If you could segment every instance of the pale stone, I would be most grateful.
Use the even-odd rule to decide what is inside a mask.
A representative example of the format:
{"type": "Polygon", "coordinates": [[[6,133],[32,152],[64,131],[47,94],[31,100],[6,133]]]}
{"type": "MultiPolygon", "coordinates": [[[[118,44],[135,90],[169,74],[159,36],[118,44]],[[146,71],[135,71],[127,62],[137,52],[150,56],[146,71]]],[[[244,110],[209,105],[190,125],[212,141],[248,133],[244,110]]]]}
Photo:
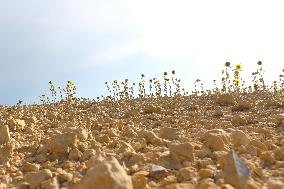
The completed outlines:
{"type": "Polygon", "coordinates": [[[15,148],[14,144],[12,143],[6,143],[2,145],[0,145],[0,163],[2,163],[7,162],[12,155],[15,148]]]}
{"type": "Polygon", "coordinates": [[[208,148],[206,147],[199,150],[196,150],[196,151],[195,155],[200,158],[202,159],[203,158],[212,156],[212,151],[208,148]]]}
{"type": "Polygon", "coordinates": [[[131,152],[135,152],[134,148],[128,143],[127,143],[123,141],[121,141],[121,144],[119,145],[121,145],[118,150],[118,153],[131,152]]]}
{"type": "Polygon", "coordinates": [[[73,176],[73,174],[67,172],[63,170],[64,171],[62,171],[57,175],[59,183],[60,182],[61,183],[66,182],[70,182],[72,180],[73,176]]]}
{"type": "Polygon", "coordinates": [[[167,176],[161,180],[160,185],[161,186],[165,186],[170,184],[175,183],[177,182],[177,178],[173,175],[169,175],[167,176]]]}
{"type": "Polygon", "coordinates": [[[41,184],[41,188],[46,189],[59,189],[59,185],[58,181],[56,177],[49,179],[42,182],[41,184]]]}
{"type": "Polygon", "coordinates": [[[249,179],[246,183],[244,187],[244,189],[261,189],[262,188],[260,184],[256,182],[252,179],[249,179]]]}
{"type": "Polygon", "coordinates": [[[109,136],[105,134],[103,135],[102,135],[95,139],[99,142],[102,143],[106,143],[106,144],[110,142],[111,140],[109,136]]]}
{"type": "Polygon", "coordinates": [[[260,155],[260,159],[264,160],[265,161],[269,164],[270,164],[270,165],[274,163],[275,161],[274,153],[271,151],[264,151],[266,152],[262,152],[260,155]]]}
{"type": "Polygon", "coordinates": [[[149,104],[145,106],[143,110],[143,113],[147,114],[158,113],[161,111],[161,108],[156,106],[154,106],[150,104],[149,104]]]}
{"type": "Polygon", "coordinates": [[[152,164],[151,164],[149,168],[149,176],[150,178],[159,179],[166,177],[171,172],[172,171],[164,167],[158,165],[152,164]]]}
{"type": "Polygon", "coordinates": [[[70,148],[76,148],[77,146],[79,141],[77,137],[74,133],[65,133],[63,134],[59,134],[53,137],[48,141],[47,142],[47,149],[57,158],[65,154],[67,154],[70,148]]]}
{"type": "Polygon", "coordinates": [[[189,183],[176,183],[168,185],[163,189],[194,189],[195,187],[194,188],[193,184],[189,183]]]}
{"type": "Polygon", "coordinates": [[[273,178],[269,178],[265,185],[266,185],[267,189],[284,189],[284,179],[279,177],[275,177],[273,178]]]}
{"type": "Polygon", "coordinates": [[[177,173],[177,178],[179,182],[184,181],[190,181],[196,178],[197,177],[196,170],[192,167],[187,167],[179,169],[179,171],[177,173]]]}
{"type": "Polygon", "coordinates": [[[213,170],[209,169],[200,169],[198,172],[199,177],[203,179],[204,178],[209,178],[213,176],[213,170]]]}
{"type": "Polygon", "coordinates": [[[268,149],[266,145],[262,142],[258,140],[254,140],[256,139],[252,140],[251,139],[250,144],[264,151],[267,151],[268,149]]]}
{"type": "Polygon", "coordinates": [[[234,97],[230,94],[222,94],[216,99],[216,103],[219,105],[223,106],[234,105],[235,103],[234,97]]]}
{"type": "Polygon", "coordinates": [[[146,148],[147,146],[146,139],[144,138],[138,138],[134,139],[131,143],[131,145],[134,149],[136,151],[142,150],[146,148]]]}
{"type": "Polygon", "coordinates": [[[93,149],[88,149],[84,151],[82,157],[82,161],[88,160],[89,159],[96,154],[96,151],[93,149]]]}
{"type": "Polygon", "coordinates": [[[132,178],[133,188],[134,189],[144,189],[146,188],[148,179],[144,176],[146,175],[140,174],[135,174],[130,178],[132,178]]]}
{"type": "Polygon", "coordinates": [[[6,189],[7,187],[7,185],[3,183],[0,183],[0,189],[6,189]]]}
{"type": "Polygon", "coordinates": [[[250,177],[250,173],[248,168],[245,163],[241,160],[235,152],[234,150],[231,150],[227,155],[225,158],[224,167],[224,179],[225,183],[227,183],[233,185],[233,186],[242,188],[246,184],[250,177]]]}
{"type": "Polygon", "coordinates": [[[194,148],[192,144],[190,143],[183,143],[179,144],[172,144],[169,146],[170,154],[172,158],[178,161],[186,161],[184,160],[194,161],[194,148]]]}
{"type": "Polygon", "coordinates": [[[253,156],[257,156],[258,152],[258,148],[250,144],[248,144],[245,148],[247,153],[253,156]]]}
{"type": "Polygon", "coordinates": [[[273,150],[275,157],[275,159],[280,161],[284,161],[284,146],[280,146],[282,147],[279,147],[274,150],[273,150]]]}
{"type": "Polygon", "coordinates": [[[44,169],[38,172],[31,172],[27,173],[24,177],[24,180],[29,183],[31,189],[36,188],[40,186],[42,182],[52,177],[52,172],[48,169],[44,169]]]}
{"type": "Polygon", "coordinates": [[[223,184],[222,187],[222,189],[236,189],[234,187],[229,184],[223,184]]]}
{"type": "Polygon", "coordinates": [[[6,125],[2,126],[0,126],[0,145],[5,144],[3,143],[8,143],[10,140],[10,136],[9,127],[6,125]]]}
{"type": "Polygon", "coordinates": [[[76,161],[80,160],[80,159],[82,156],[83,155],[81,151],[76,148],[72,149],[69,153],[68,159],[71,160],[76,161]]]}
{"type": "Polygon", "coordinates": [[[39,171],[40,165],[32,163],[27,162],[23,165],[22,170],[24,172],[35,172],[39,171]]]}
{"type": "Polygon", "coordinates": [[[281,146],[284,146],[284,139],[282,139],[280,143],[281,146]]]}
{"type": "Polygon", "coordinates": [[[234,130],[231,135],[232,137],[232,142],[235,146],[246,145],[250,142],[249,137],[249,136],[242,131],[240,130],[234,130]]]}
{"type": "Polygon", "coordinates": [[[214,129],[207,131],[202,138],[206,142],[203,144],[209,148],[214,151],[223,151],[228,149],[229,140],[229,136],[228,135],[224,130],[220,129],[214,129]]]}
{"type": "Polygon", "coordinates": [[[159,145],[163,144],[163,140],[159,137],[152,131],[142,131],[139,133],[140,137],[141,137],[145,138],[147,143],[149,143],[155,145],[159,145]]]}
{"type": "Polygon", "coordinates": [[[95,154],[97,155],[93,156],[85,163],[87,168],[88,168],[88,169],[97,165],[103,162],[104,160],[105,162],[105,158],[100,154],[95,154]]]}
{"type": "Polygon", "coordinates": [[[81,189],[95,188],[106,189],[133,189],[132,181],[130,177],[127,175],[125,171],[116,159],[112,157],[108,160],[99,164],[96,166],[90,169],[87,173],[78,184],[76,188],[81,189]]]}
{"type": "Polygon", "coordinates": [[[216,151],[213,153],[215,160],[216,158],[217,164],[219,164],[221,169],[223,170],[224,168],[225,157],[227,154],[227,152],[225,151],[216,151]]]}
{"type": "Polygon", "coordinates": [[[179,129],[175,128],[166,127],[162,127],[159,132],[159,137],[170,140],[175,140],[179,138],[179,129]]]}
{"type": "Polygon", "coordinates": [[[10,129],[15,130],[24,130],[24,129],[26,126],[25,120],[20,119],[16,119],[12,118],[10,119],[8,124],[10,129]]]}
{"type": "Polygon", "coordinates": [[[234,115],[231,120],[231,123],[235,126],[243,126],[247,124],[247,121],[245,117],[241,115],[234,115]]]}
{"type": "Polygon", "coordinates": [[[201,167],[202,168],[207,168],[209,166],[214,164],[214,163],[211,158],[205,158],[201,160],[197,160],[197,164],[196,164],[200,170],[201,167]]]}
{"type": "Polygon", "coordinates": [[[241,112],[251,109],[253,105],[249,102],[247,101],[242,100],[238,102],[237,103],[237,104],[232,107],[232,111],[243,111],[241,112]]]}
{"type": "Polygon", "coordinates": [[[196,189],[218,189],[219,187],[215,184],[213,179],[209,178],[205,179],[203,179],[197,184],[196,189]]]}

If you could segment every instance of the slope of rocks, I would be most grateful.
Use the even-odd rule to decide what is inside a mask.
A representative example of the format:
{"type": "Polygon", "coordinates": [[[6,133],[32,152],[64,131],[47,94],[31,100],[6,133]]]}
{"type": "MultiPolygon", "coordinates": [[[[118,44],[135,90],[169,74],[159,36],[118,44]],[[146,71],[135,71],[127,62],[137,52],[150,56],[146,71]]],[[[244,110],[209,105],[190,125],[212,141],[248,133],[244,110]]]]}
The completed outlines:
{"type": "Polygon", "coordinates": [[[255,189],[259,188],[276,189],[284,189],[284,105],[278,102],[267,100],[270,94],[251,94],[234,96],[226,94],[218,96],[182,97],[166,97],[147,99],[126,100],[118,102],[88,102],[84,101],[76,103],[64,102],[46,105],[0,106],[0,189],[9,188],[41,188],[54,189],[61,188],[84,189],[156,189],[220,188],[227,189],[238,188],[255,189]]]}

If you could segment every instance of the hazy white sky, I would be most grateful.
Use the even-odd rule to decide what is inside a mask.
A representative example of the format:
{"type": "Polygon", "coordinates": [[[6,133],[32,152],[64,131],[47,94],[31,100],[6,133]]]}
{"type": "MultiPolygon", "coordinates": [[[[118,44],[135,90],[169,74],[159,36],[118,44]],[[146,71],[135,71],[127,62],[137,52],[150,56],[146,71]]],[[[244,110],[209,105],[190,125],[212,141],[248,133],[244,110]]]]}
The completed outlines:
{"type": "Polygon", "coordinates": [[[242,63],[244,68],[244,76],[248,76],[253,71],[258,60],[263,60],[267,80],[275,80],[284,66],[284,56],[283,51],[284,39],[283,10],[284,2],[280,0],[252,0],[248,1],[242,0],[237,1],[229,0],[201,0],[197,1],[185,0],[85,0],[44,0],[40,1],[32,0],[21,1],[17,0],[0,0],[0,104],[12,104],[21,98],[26,102],[38,101],[37,96],[48,89],[48,81],[52,80],[61,85],[68,80],[72,80],[77,83],[80,95],[94,97],[106,92],[104,82],[126,78],[137,80],[142,72],[150,76],[158,76],[164,71],[176,69],[179,76],[190,89],[194,81],[198,78],[209,83],[214,79],[220,79],[220,73],[224,62],[229,61],[233,64],[242,63]]]}

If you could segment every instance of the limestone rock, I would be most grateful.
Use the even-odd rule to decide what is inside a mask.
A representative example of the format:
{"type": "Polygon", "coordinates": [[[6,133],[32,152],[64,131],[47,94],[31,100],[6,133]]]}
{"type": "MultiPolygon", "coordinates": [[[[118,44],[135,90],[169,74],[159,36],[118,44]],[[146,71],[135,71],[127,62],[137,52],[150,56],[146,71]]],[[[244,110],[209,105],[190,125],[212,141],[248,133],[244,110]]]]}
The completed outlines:
{"type": "Polygon", "coordinates": [[[131,177],[133,185],[133,189],[144,189],[146,188],[148,179],[144,176],[146,175],[140,174],[135,174],[131,177]]]}
{"type": "Polygon", "coordinates": [[[216,99],[216,103],[219,105],[224,106],[234,105],[235,103],[234,97],[230,94],[222,94],[216,99]]]}
{"type": "Polygon", "coordinates": [[[24,177],[24,179],[28,184],[29,182],[29,185],[31,189],[36,188],[40,186],[42,182],[52,177],[52,172],[48,169],[44,169],[38,172],[31,172],[27,173],[24,177]]]}
{"type": "Polygon", "coordinates": [[[250,142],[249,137],[249,136],[242,131],[240,130],[234,130],[231,135],[232,136],[231,140],[232,138],[232,142],[235,146],[246,145],[250,142]]]}
{"type": "Polygon", "coordinates": [[[69,149],[72,148],[76,148],[78,144],[79,141],[76,134],[72,133],[66,133],[62,134],[58,134],[53,137],[49,140],[47,142],[47,148],[51,154],[52,154],[58,157],[63,155],[67,154],[69,149]]]}
{"type": "Polygon", "coordinates": [[[190,143],[182,143],[180,144],[171,144],[169,147],[170,152],[170,156],[175,160],[180,161],[194,161],[194,148],[192,144],[190,143]]]}
{"type": "Polygon", "coordinates": [[[268,149],[266,145],[262,142],[258,140],[254,140],[256,139],[252,140],[251,139],[250,144],[264,151],[267,151],[268,149]]]}
{"type": "Polygon", "coordinates": [[[6,125],[2,126],[0,126],[0,145],[6,143],[8,143],[10,140],[10,136],[9,127],[6,125]]]}
{"type": "Polygon", "coordinates": [[[208,178],[213,177],[213,170],[209,169],[200,169],[198,172],[199,177],[203,179],[204,178],[208,178]]]}
{"type": "Polygon", "coordinates": [[[220,129],[213,129],[208,131],[207,131],[202,138],[203,138],[204,142],[204,145],[214,151],[223,151],[228,149],[229,139],[228,135],[224,130],[220,129]]]}
{"type": "Polygon", "coordinates": [[[100,154],[96,154],[96,155],[91,157],[86,163],[85,161],[85,164],[88,169],[93,167],[97,165],[98,164],[103,163],[101,162],[105,161],[105,158],[100,154]]]}
{"type": "Polygon", "coordinates": [[[215,184],[213,179],[209,178],[205,179],[203,179],[197,184],[196,189],[218,189],[218,186],[215,184]]]}
{"type": "Polygon", "coordinates": [[[265,185],[266,185],[267,189],[284,189],[284,180],[283,178],[275,177],[273,178],[269,178],[265,185]]]}
{"type": "Polygon", "coordinates": [[[155,145],[159,145],[163,144],[163,140],[159,137],[152,131],[142,131],[139,133],[140,137],[141,137],[145,138],[147,143],[149,143],[155,145]]]}
{"type": "Polygon", "coordinates": [[[194,184],[188,183],[174,183],[169,185],[168,185],[164,188],[167,189],[193,189],[196,188],[192,185],[194,184]]]}
{"type": "Polygon", "coordinates": [[[248,110],[252,108],[252,104],[250,102],[241,100],[242,101],[237,102],[237,104],[232,107],[232,111],[234,112],[235,111],[243,111],[241,112],[248,110]]]}
{"type": "Polygon", "coordinates": [[[179,182],[184,181],[189,181],[193,180],[197,177],[196,170],[192,167],[186,167],[179,169],[179,171],[177,173],[177,178],[179,182]]]}
{"type": "Polygon", "coordinates": [[[67,172],[63,170],[63,171],[60,172],[57,177],[58,177],[58,181],[61,183],[66,182],[70,182],[72,180],[73,176],[73,174],[67,172]]]}
{"type": "Polygon", "coordinates": [[[0,145],[0,163],[2,163],[8,161],[9,159],[12,155],[15,147],[13,143],[5,143],[7,144],[0,145]]]}
{"type": "Polygon", "coordinates": [[[116,159],[112,157],[108,160],[97,165],[89,170],[88,171],[87,173],[78,184],[76,188],[81,189],[97,188],[104,189],[133,189],[132,182],[131,178],[127,175],[125,171],[116,159]]]}
{"type": "Polygon", "coordinates": [[[80,160],[80,159],[82,156],[83,155],[81,151],[76,148],[72,149],[69,153],[69,157],[68,155],[69,160],[77,161],[80,160]]]}
{"type": "Polygon", "coordinates": [[[274,153],[271,151],[264,151],[266,152],[262,152],[260,155],[260,159],[264,160],[266,162],[271,165],[274,164],[275,160],[274,153]]]}
{"type": "Polygon", "coordinates": [[[0,183],[0,189],[6,189],[7,187],[7,185],[3,183],[0,183]]]}
{"type": "Polygon", "coordinates": [[[279,146],[281,147],[278,147],[274,150],[273,151],[275,156],[275,160],[276,159],[280,161],[284,161],[284,146],[279,146]]]}
{"type": "Polygon", "coordinates": [[[22,170],[24,172],[35,172],[39,171],[40,166],[41,165],[37,164],[27,162],[23,165],[22,170]]]}
{"type": "Polygon", "coordinates": [[[9,128],[12,130],[16,130],[14,131],[19,130],[23,130],[26,126],[25,120],[19,119],[10,118],[9,123],[8,121],[9,128]]]}
{"type": "Polygon", "coordinates": [[[176,177],[173,175],[168,175],[168,176],[162,179],[160,183],[160,186],[163,186],[161,187],[169,185],[173,183],[176,183],[177,181],[176,177]]]}
{"type": "Polygon", "coordinates": [[[175,140],[179,138],[179,129],[175,128],[167,127],[162,127],[159,132],[159,137],[170,140],[175,140]]]}
{"type": "Polygon", "coordinates": [[[151,164],[149,168],[149,176],[150,178],[159,179],[163,178],[167,176],[168,176],[171,171],[171,170],[161,166],[153,164],[151,164]]]}
{"type": "Polygon", "coordinates": [[[203,148],[199,150],[196,150],[196,151],[195,155],[200,158],[202,159],[203,158],[212,156],[212,151],[207,147],[203,148]]]}
{"type": "Polygon", "coordinates": [[[42,182],[41,184],[41,188],[46,189],[59,189],[60,187],[59,188],[59,183],[57,179],[57,177],[56,177],[49,179],[42,182]]]}
{"type": "Polygon", "coordinates": [[[223,176],[224,174],[224,182],[240,188],[244,187],[250,177],[250,173],[248,168],[246,164],[240,159],[234,150],[231,150],[227,155],[225,158],[224,167],[224,171],[223,176]]]}
{"type": "Polygon", "coordinates": [[[247,121],[245,117],[241,115],[234,115],[231,120],[231,123],[235,126],[243,126],[247,124],[247,121]]]}

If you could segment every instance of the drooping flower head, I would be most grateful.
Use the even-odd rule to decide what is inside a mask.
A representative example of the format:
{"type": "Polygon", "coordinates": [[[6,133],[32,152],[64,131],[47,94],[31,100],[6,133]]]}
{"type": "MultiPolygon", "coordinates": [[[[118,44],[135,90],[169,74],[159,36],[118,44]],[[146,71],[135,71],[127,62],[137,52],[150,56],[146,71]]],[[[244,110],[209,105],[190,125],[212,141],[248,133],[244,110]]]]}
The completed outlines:
{"type": "Polygon", "coordinates": [[[230,62],[226,62],[225,65],[226,67],[230,67],[230,62]]]}
{"type": "Polygon", "coordinates": [[[236,71],[242,71],[242,65],[241,64],[237,64],[236,67],[236,71]]]}

